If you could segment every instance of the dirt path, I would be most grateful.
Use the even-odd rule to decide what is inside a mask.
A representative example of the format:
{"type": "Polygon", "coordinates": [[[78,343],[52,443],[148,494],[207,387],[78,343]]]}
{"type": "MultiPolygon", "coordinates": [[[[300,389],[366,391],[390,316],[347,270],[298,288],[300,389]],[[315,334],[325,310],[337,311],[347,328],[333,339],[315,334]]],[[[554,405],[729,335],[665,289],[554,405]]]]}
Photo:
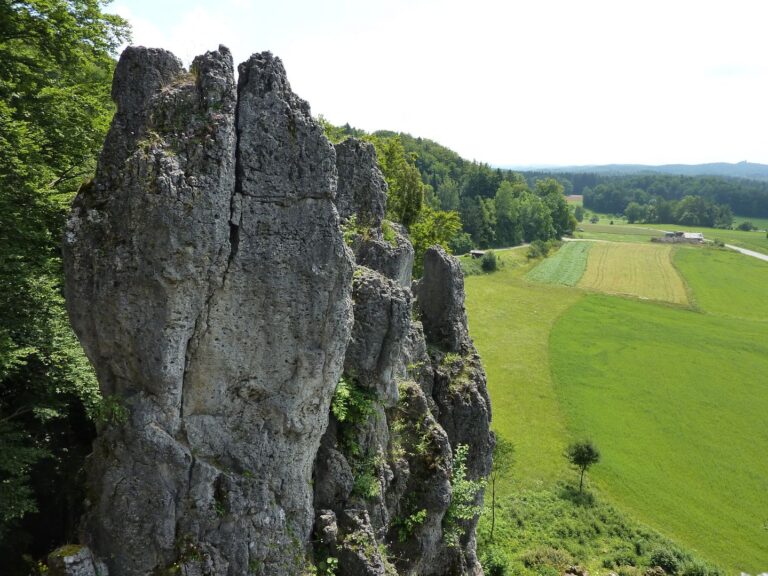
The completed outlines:
{"type": "Polygon", "coordinates": [[[768,262],[768,255],[763,253],[758,252],[746,249],[734,245],[726,244],[725,243],[725,247],[736,251],[748,256],[754,257],[764,261],[768,262]]]}

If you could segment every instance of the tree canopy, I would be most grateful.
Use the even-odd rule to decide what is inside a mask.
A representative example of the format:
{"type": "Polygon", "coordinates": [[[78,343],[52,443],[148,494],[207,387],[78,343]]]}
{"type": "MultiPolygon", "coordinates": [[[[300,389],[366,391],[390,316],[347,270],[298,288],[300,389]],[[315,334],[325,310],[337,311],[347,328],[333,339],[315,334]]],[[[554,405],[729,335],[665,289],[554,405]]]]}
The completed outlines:
{"type": "Polygon", "coordinates": [[[97,411],[100,396],[93,373],[69,325],[61,293],[62,277],[58,247],[69,202],[80,184],[91,175],[114,108],[109,96],[115,49],[128,37],[128,25],[120,18],[103,12],[104,3],[93,0],[0,1],[0,436],[0,556],[8,559],[8,572],[21,571],[18,560],[25,550],[37,554],[72,533],[80,498],[74,496],[81,486],[78,477],[93,434],[91,418],[97,411]],[[44,520],[33,512],[44,504],[47,513],[44,520]]]}

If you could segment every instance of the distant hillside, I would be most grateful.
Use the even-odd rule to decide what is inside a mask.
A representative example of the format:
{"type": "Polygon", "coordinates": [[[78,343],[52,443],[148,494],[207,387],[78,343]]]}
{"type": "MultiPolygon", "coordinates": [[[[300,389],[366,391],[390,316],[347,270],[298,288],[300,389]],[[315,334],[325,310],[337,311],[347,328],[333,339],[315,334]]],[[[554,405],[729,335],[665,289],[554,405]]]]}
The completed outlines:
{"type": "Polygon", "coordinates": [[[714,176],[744,178],[756,180],[768,181],[768,165],[748,162],[740,162],[738,163],[713,163],[689,165],[683,164],[673,164],[656,166],[637,164],[614,164],[602,165],[529,167],[515,167],[516,170],[555,173],[589,173],[605,175],[625,175],[649,173],[655,173],[690,176],[714,176]]]}

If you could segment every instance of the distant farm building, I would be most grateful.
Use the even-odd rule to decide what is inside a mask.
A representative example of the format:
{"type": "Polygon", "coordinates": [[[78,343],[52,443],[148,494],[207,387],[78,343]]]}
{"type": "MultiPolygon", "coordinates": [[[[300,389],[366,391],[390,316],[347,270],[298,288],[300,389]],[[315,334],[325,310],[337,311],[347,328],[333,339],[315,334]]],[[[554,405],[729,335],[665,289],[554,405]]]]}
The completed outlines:
{"type": "Polygon", "coordinates": [[[666,231],[663,236],[651,238],[651,241],[667,243],[693,243],[695,244],[704,242],[704,238],[703,233],[698,232],[666,231]]]}

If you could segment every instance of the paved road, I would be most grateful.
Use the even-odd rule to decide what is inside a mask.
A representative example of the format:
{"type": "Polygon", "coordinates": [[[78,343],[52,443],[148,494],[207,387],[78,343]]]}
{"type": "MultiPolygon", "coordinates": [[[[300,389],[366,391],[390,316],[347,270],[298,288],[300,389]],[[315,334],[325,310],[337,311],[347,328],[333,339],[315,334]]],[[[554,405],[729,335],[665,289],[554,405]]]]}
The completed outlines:
{"type": "Polygon", "coordinates": [[[726,247],[746,255],[757,258],[764,261],[768,261],[768,255],[739,247],[734,245],[725,244],[726,247]]]}

